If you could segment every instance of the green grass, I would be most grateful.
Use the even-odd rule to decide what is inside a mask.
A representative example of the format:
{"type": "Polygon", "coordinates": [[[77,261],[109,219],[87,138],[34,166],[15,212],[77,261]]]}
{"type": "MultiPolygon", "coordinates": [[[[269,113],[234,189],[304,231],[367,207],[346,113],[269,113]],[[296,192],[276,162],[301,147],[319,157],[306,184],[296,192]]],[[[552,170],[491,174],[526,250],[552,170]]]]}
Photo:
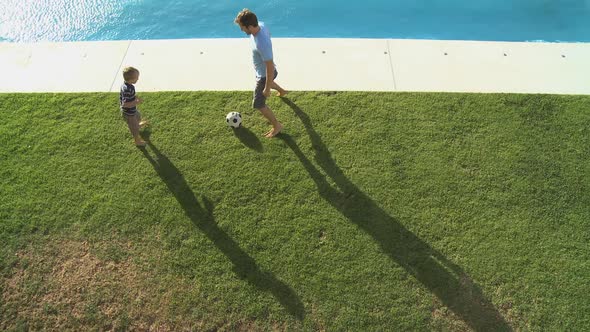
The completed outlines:
{"type": "Polygon", "coordinates": [[[144,151],[133,146],[128,130],[117,112],[117,94],[0,94],[0,292],[0,330],[50,329],[279,330],[564,330],[590,330],[590,283],[590,96],[483,94],[355,93],[291,93],[287,99],[271,98],[269,103],[285,126],[284,134],[271,141],[260,136],[269,128],[257,111],[251,110],[249,92],[143,93],[142,113],[152,124],[144,133],[152,142],[144,151]],[[236,110],[243,113],[245,128],[234,131],[225,126],[224,114],[236,110]]]}

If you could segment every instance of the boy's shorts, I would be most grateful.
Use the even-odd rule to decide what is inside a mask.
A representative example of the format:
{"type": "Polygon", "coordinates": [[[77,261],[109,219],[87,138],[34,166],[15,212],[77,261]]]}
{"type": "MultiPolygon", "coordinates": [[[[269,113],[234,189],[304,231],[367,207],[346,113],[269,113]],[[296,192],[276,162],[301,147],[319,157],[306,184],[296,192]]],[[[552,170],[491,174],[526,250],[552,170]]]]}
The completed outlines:
{"type": "MultiPolygon", "coordinates": [[[[253,100],[252,104],[253,108],[259,109],[263,108],[266,104],[266,98],[263,94],[264,89],[266,84],[266,77],[262,77],[257,79],[256,85],[253,96],[253,100]]],[[[278,72],[275,68],[274,78],[276,78],[278,74],[278,72]]]]}
{"type": "Polygon", "coordinates": [[[124,121],[128,122],[129,118],[136,117],[137,117],[137,121],[138,123],[141,122],[141,114],[139,110],[136,110],[135,114],[131,115],[129,115],[122,111],[121,112],[122,117],[124,121]]]}

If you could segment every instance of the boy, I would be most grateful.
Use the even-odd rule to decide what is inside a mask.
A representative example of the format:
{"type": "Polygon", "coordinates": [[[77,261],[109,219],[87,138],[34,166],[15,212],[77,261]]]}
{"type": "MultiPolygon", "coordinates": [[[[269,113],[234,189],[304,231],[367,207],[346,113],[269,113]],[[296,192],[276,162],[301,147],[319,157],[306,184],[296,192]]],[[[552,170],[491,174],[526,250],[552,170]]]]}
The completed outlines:
{"type": "Polygon", "coordinates": [[[127,123],[130,131],[134,139],[136,147],[144,147],[147,143],[140,137],[139,129],[148,123],[145,121],[141,121],[141,115],[136,106],[140,104],[144,101],[136,96],[134,84],[139,80],[139,71],[133,67],[125,67],[123,71],[124,84],[121,86],[120,93],[120,107],[123,118],[127,123]]]}
{"type": "Polygon", "coordinates": [[[265,137],[271,138],[277,135],[283,129],[283,125],[277,120],[273,112],[266,104],[266,98],[270,96],[270,92],[271,88],[278,91],[278,96],[282,97],[288,93],[273,80],[277,77],[277,73],[273,59],[272,43],[269,30],[263,22],[259,22],[256,15],[248,9],[243,9],[236,17],[235,22],[243,32],[250,36],[254,67],[256,72],[256,87],[254,91],[253,107],[260,110],[263,115],[272,125],[272,129],[265,134],[265,137]]]}

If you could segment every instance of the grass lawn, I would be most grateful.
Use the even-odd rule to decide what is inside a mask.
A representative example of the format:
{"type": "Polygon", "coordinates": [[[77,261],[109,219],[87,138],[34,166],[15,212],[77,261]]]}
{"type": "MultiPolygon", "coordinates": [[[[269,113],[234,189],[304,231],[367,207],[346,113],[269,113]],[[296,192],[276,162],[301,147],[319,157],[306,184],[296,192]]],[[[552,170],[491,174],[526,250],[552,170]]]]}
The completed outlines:
{"type": "Polygon", "coordinates": [[[141,93],[143,116],[152,122],[144,134],[151,141],[145,150],[136,148],[117,110],[118,94],[0,94],[0,330],[107,330],[326,330],[379,331],[432,330],[590,330],[590,96],[475,94],[294,92],[284,99],[273,97],[268,102],[285,126],[284,134],[272,140],[261,136],[269,127],[258,112],[250,109],[251,92],[141,93]],[[224,124],[226,112],[242,111],[245,128],[233,131],[224,124]]]}

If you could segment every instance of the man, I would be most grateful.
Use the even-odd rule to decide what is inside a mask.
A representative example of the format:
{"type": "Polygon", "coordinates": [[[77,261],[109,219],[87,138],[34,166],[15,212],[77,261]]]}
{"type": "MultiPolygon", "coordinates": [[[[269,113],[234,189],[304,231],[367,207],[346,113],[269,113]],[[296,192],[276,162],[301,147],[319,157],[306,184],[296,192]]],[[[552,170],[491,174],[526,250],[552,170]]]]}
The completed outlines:
{"type": "Polygon", "coordinates": [[[271,138],[277,135],[283,129],[283,125],[277,120],[273,112],[266,104],[266,98],[270,96],[270,92],[271,88],[278,91],[277,95],[281,97],[288,93],[274,81],[278,73],[277,73],[273,59],[272,44],[269,30],[264,24],[264,22],[258,22],[257,16],[248,9],[243,9],[236,17],[235,22],[243,32],[250,36],[253,58],[254,67],[256,72],[256,86],[253,99],[253,107],[261,111],[263,115],[272,125],[272,129],[265,134],[265,137],[271,138]]]}

